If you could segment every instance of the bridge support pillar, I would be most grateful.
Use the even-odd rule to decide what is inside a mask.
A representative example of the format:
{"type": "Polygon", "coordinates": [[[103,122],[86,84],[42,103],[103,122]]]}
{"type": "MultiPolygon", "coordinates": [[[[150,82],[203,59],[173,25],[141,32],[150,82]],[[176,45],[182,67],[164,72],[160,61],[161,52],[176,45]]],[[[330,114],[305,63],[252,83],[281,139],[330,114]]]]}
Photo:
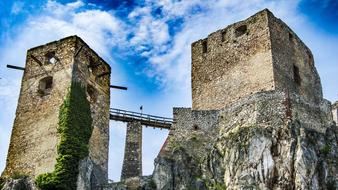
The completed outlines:
{"type": "Polygon", "coordinates": [[[142,127],[141,122],[137,121],[132,121],[134,122],[128,122],[127,125],[126,141],[125,146],[124,158],[121,176],[121,181],[134,181],[137,183],[142,175],[142,127]]]}

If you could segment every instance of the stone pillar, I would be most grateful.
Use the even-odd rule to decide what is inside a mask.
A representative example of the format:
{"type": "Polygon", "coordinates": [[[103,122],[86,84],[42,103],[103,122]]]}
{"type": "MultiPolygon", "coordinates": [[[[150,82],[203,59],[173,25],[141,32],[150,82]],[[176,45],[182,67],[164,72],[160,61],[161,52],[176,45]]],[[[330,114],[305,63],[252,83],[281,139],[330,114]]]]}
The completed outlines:
{"type": "Polygon", "coordinates": [[[332,111],[333,119],[336,123],[337,126],[338,124],[338,101],[336,101],[332,106],[332,111]]]}
{"type": "Polygon", "coordinates": [[[121,180],[124,181],[129,178],[138,178],[142,176],[142,126],[140,122],[128,122],[127,125],[126,141],[125,145],[125,149],[124,158],[121,176],[121,180]]]}

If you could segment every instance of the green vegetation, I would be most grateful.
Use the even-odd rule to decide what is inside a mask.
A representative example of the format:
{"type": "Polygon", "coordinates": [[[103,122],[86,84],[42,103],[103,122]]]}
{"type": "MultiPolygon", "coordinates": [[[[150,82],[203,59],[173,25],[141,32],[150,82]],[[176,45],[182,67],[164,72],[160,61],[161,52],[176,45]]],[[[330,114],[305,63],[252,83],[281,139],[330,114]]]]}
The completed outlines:
{"type": "Polygon", "coordinates": [[[209,180],[205,180],[205,183],[208,189],[215,190],[226,190],[227,188],[225,184],[224,183],[212,182],[209,180]]]}
{"type": "Polygon", "coordinates": [[[71,86],[70,90],[59,111],[59,123],[58,132],[60,135],[60,141],[57,148],[58,156],[54,171],[51,173],[47,173],[37,176],[36,181],[37,186],[44,190],[67,190],[76,189],[76,185],[79,161],[87,156],[89,152],[88,147],[89,140],[91,136],[93,128],[92,125],[92,121],[90,109],[90,104],[86,98],[86,92],[80,83],[73,82],[71,86]]]}
{"type": "Polygon", "coordinates": [[[155,183],[153,179],[151,179],[148,184],[149,188],[152,189],[157,189],[156,183],[155,183]]]}
{"type": "Polygon", "coordinates": [[[173,152],[171,153],[175,153],[176,152],[184,149],[181,143],[179,142],[174,141],[176,140],[170,140],[168,144],[169,149],[173,152]]]}
{"type": "Polygon", "coordinates": [[[14,172],[11,176],[12,179],[20,179],[28,177],[28,175],[26,174],[20,173],[18,172],[14,172]]]}
{"type": "Polygon", "coordinates": [[[4,187],[5,183],[5,179],[4,178],[0,178],[0,190],[4,187]]]}
{"type": "Polygon", "coordinates": [[[329,178],[328,176],[327,186],[327,190],[336,190],[337,189],[336,184],[336,182],[335,177],[330,176],[329,178]]]}
{"type": "Polygon", "coordinates": [[[227,188],[225,184],[215,183],[214,185],[214,189],[217,190],[226,190],[227,188]]]}
{"type": "Polygon", "coordinates": [[[329,154],[331,150],[331,146],[328,144],[327,144],[322,148],[321,148],[320,152],[325,155],[328,155],[329,154]]]}
{"type": "Polygon", "coordinates": [[[232,146],[239,146],[242,150],[242,148],[246,148],[249,142],[247,141],[258,131],[256,126],[239,126],[227,133],[227,134],[224,138],[225,142],[229,143],[232,146]]]}

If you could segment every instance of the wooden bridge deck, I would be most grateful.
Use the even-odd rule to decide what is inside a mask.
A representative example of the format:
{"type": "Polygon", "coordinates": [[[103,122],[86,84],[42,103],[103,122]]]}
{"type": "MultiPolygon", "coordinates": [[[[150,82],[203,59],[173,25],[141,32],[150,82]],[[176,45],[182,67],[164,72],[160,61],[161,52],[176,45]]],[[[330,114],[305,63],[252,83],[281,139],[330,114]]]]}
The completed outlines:
{"type": "Polygon", "coordinates": [[[173,119],[164,117],[157,116],[135,112],[124,110],[112,108],[110,110],[110,120],[120,121],[125,122],[137,121],[141,122],[141,125],[143,125],[156,128],[166,129],[170,129],[172,125],[173,121],[173,119]]]}

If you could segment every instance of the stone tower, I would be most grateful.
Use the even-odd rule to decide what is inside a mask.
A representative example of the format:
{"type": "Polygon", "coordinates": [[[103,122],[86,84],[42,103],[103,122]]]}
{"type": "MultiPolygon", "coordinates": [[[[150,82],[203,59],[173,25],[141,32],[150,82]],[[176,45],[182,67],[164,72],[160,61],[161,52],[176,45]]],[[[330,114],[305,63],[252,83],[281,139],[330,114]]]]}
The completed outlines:
{"type": "Polygon", "coordinates": [[[125,147],[125,151],[123,164],[121,176],[121,180],[125,180],[126,179],[135,177],[138,178],[142,176],[142,126],[140,122],[133,121],[135,122],[128,122],[127,125],[127,130],[125,147]]]}
{"type": "Polygon", "coordinates": [[[73,81],[79,83],[86,91],[87,100],[90,102],[91,115],[93,128],[89,142],[89,158],[86,163],[92,165],[91,176],[91,185],[97,185],[107,181],[108,158],[109,124],[110,88],[110,66],[91,49],[83,40],[76,36],[71,36],[66,38],[27,50],[26,65],[22,80],[21,89],[12,132],[6,167],[3,176],[10,176],[15,173],[25,174],[34,177],[47,172],[53,172],[56,162],[57,154],[57,147],[60,140],[60,136],[58,132],[59,115],[60,107],[63,103],[73,81]]]}
{"type": "Polygon", "coordinates": [[[319,76],[314,66],[314,62],[312,54],[310,50],[284,22],[274,16],[271,12],[266,9],[258,13],[243,21],[232,24],[225,28],[210,34],[207,38],[192,43],[192,109],[197,110],[217,110],[223,108],[239,99],[261,91],[285,91],[298,94],[313,103],[319,103],[322,99],[322,89],[319,76]]]}

